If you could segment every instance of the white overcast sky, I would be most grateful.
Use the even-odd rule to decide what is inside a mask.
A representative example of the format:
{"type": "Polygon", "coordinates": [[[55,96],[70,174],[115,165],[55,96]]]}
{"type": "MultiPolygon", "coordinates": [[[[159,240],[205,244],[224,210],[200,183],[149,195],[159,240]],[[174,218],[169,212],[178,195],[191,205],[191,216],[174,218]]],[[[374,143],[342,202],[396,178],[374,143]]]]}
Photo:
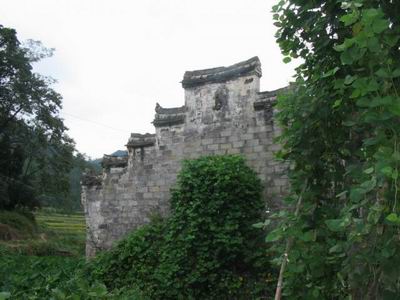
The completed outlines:
{"type": "Polygon", "coordinates": [[[278,0],[94,0],[0,0],[0,24],[16,29],[20,40],[32,39],[41,41],[47,47],[56,49],[54,56],[43,61],[35,67],[39,73],[55,78],[59,82],[53,86],[63,97],[63,108],[61,113],[69,130],[69,134],[76,142],[79,151],[95,158],[125,147],[130,132],[154,133],[152,122],[156,101],[164,107],[180,106],[184,104],[183,90],[180,84],[184,71],[230,65],[257,55],[261,59],[263,75],[261,82],[261,90],[272,90],[287,85],[294,73],[294,64],[285,65],[274,37],[276,29],[273,25],[271,8],[278,0]]]}

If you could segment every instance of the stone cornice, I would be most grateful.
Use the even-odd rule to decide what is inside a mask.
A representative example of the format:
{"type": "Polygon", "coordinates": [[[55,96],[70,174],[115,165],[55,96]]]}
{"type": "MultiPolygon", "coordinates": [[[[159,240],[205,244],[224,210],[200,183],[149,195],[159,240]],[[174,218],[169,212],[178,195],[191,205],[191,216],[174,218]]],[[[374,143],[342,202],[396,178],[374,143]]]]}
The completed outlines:
{"type": "Polygon", "coordinates": [[[101,163],[103,168],[105,169],[116,168],[122,168],[127,166],[128,162],[128,156],[120,156],[104,155],[101,163]]]}
{"type": "Polygon", "coordinates": [[[184,88],[189,88],[211,83],[219,83],[228,81],[232,79],[244,76],[251,75],[256,75],[261,77],[261,64],[259,59],[257,56],[248,60],[226,67],[220,67],[209,69],[190,71],[185,72],[183,80],[181,83],[184,88]]]}
{"type": "Polygon", "coordinates": [[[187,110],[185,106],[178,107],[172,108],[165,108],[161,107],[157,102],[155,110],[156,112],[155,118],[152,123],[156,127],[164,127],[182,124],[185,122],[186,110],[187,110]]]}
{"type": "Polygon", "coordinates": [[[146,134],[132,133],[130,138],[126,146],[129,148],[138,148],[149,147],[154,146],[156,138],[155,139],[155,134],[151,134],[147,133],[146,134]]]}

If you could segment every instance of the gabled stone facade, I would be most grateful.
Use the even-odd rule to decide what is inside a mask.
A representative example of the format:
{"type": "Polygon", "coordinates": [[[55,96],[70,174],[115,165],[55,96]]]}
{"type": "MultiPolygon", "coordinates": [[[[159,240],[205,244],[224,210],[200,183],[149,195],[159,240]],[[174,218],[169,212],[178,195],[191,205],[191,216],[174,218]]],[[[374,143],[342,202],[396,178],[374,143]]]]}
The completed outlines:
{"type": "Polygon", "coordinates": [[[156,104],[156,113],[153,123],[155,127],[155,134],[143,134],[133,133],[127,142],[128,157],[103,156],[103,174],[99,176],[87,175],[83,180],[82,202],[86,213],[87,231],[87,255],[92,256],[97,250],[110,248],[114,242],[122,237],[128,232],[148,222],[151,214],[157,212],[164,216],[168,214],[169,206],[170,188],[174,186],[183,159],[190,159],[205,155],[237,154],[245,156],[247,163],[257,172],[265,187],[264,196],[268,208],[272,209],[279,204],[288,184],[284,165],[274,160],[274,154],[280,147],[274,143],[274,139],[280,132],[273,119],[274,111],[273,106],[278,91],[260,92],[261,65],[257,56],[248,60],[231,66],[188,72],[184,74],[182,85],[185,90],[185,105],[177,108],[164,108],[156,104]]]}

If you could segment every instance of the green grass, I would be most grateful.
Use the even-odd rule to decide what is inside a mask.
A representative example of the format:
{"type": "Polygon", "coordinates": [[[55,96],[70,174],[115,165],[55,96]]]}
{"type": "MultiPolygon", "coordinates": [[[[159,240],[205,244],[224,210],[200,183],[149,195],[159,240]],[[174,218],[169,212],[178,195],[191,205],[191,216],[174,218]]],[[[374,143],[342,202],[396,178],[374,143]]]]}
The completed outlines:
{"type": "Polygon", "coordinates": [[[79,213],[69,214],[65,214],[46,212],[41,212],[35,213],[36,223],[28,222],[19,214],[15,212],[0,212],[0,223],[11,224],[10,226],[17,230],[19,238],[11,240],[0,241],[0,247],[12,253],[18,254],[46,256],[46,255],[57,256],[83,256],[85,251],[85,235],[86,231],[84,215],[79,213]]]}
{"type": "MultiPolygon", "coordinates": [[[[69,294],[73,294],[75,290],[83,289],[83,296],[90,287],[78,287],[79,280],[72,280],[76,270],[80,268],[84,262],[85,238],[85,219],[83,214],[64,214],[48,212],[39,212],[32,215],[19,212],[0,211],[0,224],[3,229],[3,240],[0,236],[0,299],[4,299],[4,295],[11,295],[11,299],[65,299],[61,297],[54,297],[60,287],[69,294]],[[6,229],[12,233],[12,238],[7,234],[6,229]]],[[[79,295],[77,299],[85,299],[79,295]]]]}

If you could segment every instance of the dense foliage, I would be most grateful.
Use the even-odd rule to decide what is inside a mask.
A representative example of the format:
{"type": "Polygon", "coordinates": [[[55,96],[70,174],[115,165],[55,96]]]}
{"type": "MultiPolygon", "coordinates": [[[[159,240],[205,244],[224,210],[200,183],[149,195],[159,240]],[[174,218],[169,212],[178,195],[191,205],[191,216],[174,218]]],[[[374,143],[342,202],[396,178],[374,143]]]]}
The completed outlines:
{"type": "Polygon", "coordinates": [[[84,229],[85,225],[83,215],[63,215],[46,212],[35,213],[36,222],[30,212],[2,211],[0,215],[0,300],[5,299],[139,299],[134,289],[130,290],[123,289],[115,290],[110,294],[104,284],[82,277],[79,271],[85,264],[84,254],[85,236],[84,229]]]}
{"type": "Polygon", "coordinates": [[[182,170],[178,176],[177,187],[172,191],[171,216],[165,221],[158,220],[134,232],[110,251],[102,254],[90,264],[86,272],[97,280],[102,281],[110,288],[119,288],[125,286],[138,287],[148,299],[232,299],[261,296],[273,292],[265,283],[271,275],[261,237],[252,226],[261,216],[264,205],[261,199],[261,184],[255,173],[246,165],[240,156],[212,156],[184,162],[182,170]]]}
{"type": "MultiPolygon", "coordinates": [[[[396,0],[328,0],[322,1],[300,0],[281,0],[274,8],[274,18],[278,27],[277,40],[287,61],[299,57],[304,61],[297,69],[296,80],[291,93],[279,99],[279,118],[283,128],[281,157],[292,165],[290,176],[292,187],[288,201],[294,207],[302,196],[302,204],[298,216],[292,210],[283,211],[270,217],[280,219],[280,225],[267,236],[268,241],[288,240],[293,242],[284,279],[284,299],[344,299],[350,296],[354,299],[396,299],[400,293],[400,234],[399,174],[400,152],[399,148],[400,118],[400,2],[396,0]]],[[[277,243],[275,249],[278,255],[284,255],[285,245],[277,243]]]]}
{"type": "Polygon", "coordinates": [[[26,47],[19,43],[15,30],[0,26],[0,209],[13,209],[17,207],[34,207],[39,205],[37,196],[45,194],[57,195],[66,194],[69,186],[68,175],[73,157],[74,143],[66,134],[66,128],[58,114],[61,107],[61,96],[51,88],[52,80],[34,73],[32,69],[32,64],[49,55],[52,51],[42,47],[40,43],[31,41],[26,47]]]}
{"type": "Polygon", "coordinates": [[[86,264],[84,258],[56,257],[47,257],[25,256],[2,252],[0,248],[0,300],[7,299],[25,299],[40,300],[44,299],[65,300],[102,299],[113,300],[111,299],[120,300],[141,299],[139,293],[134,289],[120,289],[109,292],[104,284],[99,282],[94,282],[90,283],[86,278],[81,276],[77,270],[81,269],[86,264]]]}
{"type": "Polygon", "coordinates": [[[68,172],[62,175],[65,179],[68,185],[67,189],[62,189],[51,192],[46,192],[41,194],[37,197],[42,207],[54,208],[59,211],[71,213],[82,210],[81,199],[81,182],[82,174],[88,170],[99,173],[102,167],[97,162],[92,160],[85,155],[78,152],[79,153],[74,154],[70,162],[70,168],[68,172]]]}
{"type": "Polygon", "coordinates": [[[58,288],[60,284],[68,281],[76,268],[83,263],[82,259],[58,257],[45,257],[41,258],[32,256],[12,255],[8,253],[1,253],[0,266],[0,285],[1,291],[6,291],[12,295],[14,299],[40,299],[49,298],[48,296],[52,294],[52,290],[58,288]]]}

